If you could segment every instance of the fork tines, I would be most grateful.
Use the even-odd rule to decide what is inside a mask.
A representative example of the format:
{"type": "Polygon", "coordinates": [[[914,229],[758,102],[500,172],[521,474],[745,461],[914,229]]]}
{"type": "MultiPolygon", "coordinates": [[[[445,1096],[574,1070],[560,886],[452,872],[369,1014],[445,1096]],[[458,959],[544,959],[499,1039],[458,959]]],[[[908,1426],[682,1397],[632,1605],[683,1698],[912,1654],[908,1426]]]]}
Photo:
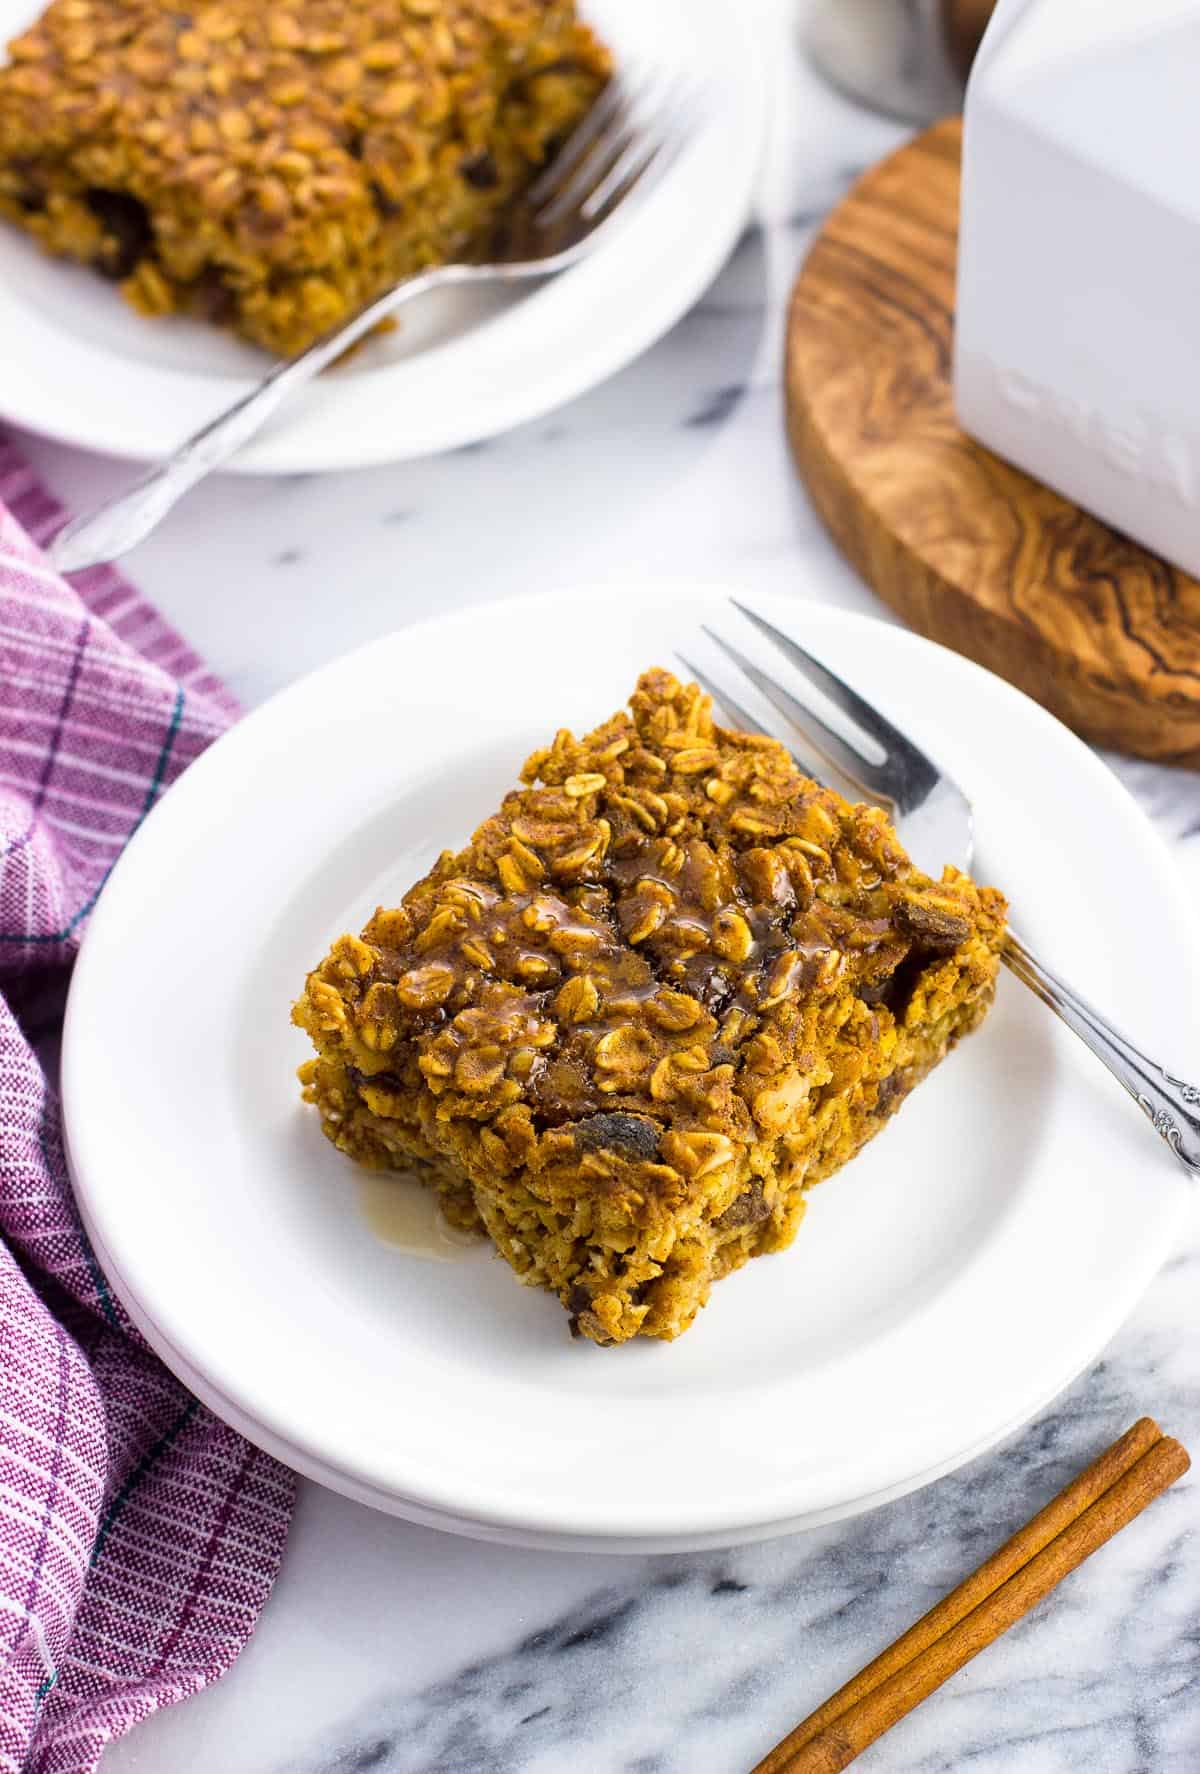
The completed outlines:
{"type": "Polygon", "coordinates": [[[527,198],[539,227],[554,228],[573,216],[582,226],[593,226],[613,212],[654,167],[660,177],[684,145],[691,93],[685,81],[651,75],[630,79],[614,75],[589,112],[530,189],[527,198]]]}
{"type": "Polygon", "coordinates": [[[920,805],[940,783],[937,767],[868,701],[794,639],[736,598],[730,603],[847,724],[841,733],[805,700],[711,627],[702,626],[712,644],[783,718],[787,728],[784,734],[758,720],[723,684],[684,659],[687,669],[734,717],[741,728],[781,738],[805,773],[820,779],[821,775],[795,748],[796,735],[802,736],[841,779],[873,800],[903,811],[920,805]]]}

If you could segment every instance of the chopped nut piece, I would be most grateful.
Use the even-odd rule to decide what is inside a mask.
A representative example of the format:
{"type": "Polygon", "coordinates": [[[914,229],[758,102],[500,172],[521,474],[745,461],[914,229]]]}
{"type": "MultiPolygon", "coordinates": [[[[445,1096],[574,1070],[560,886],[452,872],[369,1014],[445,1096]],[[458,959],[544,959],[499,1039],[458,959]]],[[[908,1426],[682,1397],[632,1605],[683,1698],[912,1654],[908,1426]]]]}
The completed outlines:
{"type": "Polygon", "coordinates": [[[954,901],[946,901],[933,894],[921,896],[907,895],[900,900],[896,908],[896,919],[901,928],[909,932],[922,947],[935,953],[952,951],[968,938],[971,925],[954,901]]]}
{"type": "Polygon", "coordinates": [[[758,1224],[771,1218],[772,1210],[764,1198],[762,1179],[756,1176],[748,1188],[713,1222],[715,1228],[721,1231],[731,1231],[758,1224]]]}

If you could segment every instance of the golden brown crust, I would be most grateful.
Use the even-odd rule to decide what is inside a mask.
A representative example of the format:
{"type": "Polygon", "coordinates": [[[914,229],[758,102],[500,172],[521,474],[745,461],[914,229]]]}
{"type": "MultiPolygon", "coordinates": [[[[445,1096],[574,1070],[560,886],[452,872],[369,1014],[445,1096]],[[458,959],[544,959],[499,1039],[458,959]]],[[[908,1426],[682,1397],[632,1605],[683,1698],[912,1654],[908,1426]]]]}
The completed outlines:
{"type": "Polygon", "coordinates": [[[11,65],[0,69],[0,213],[26,228],[50,250],[82,260],[120,281],[130,300],[148,313],[200,308],[275,352],[291,355],[402,275],[451,257],[508,202],[591,103],[610,70],[606,54],[576,18],[572,0],[224,0],[188,9],[153,0],[54,0],[38,22],[10,45],[11,65]]]}
{"type": "Polygon", "coordinates": [[[447,853],[396,909],[379,910],[360,937],[343,937],[309,980],[294,1015],[319,1050],[302,1075],[328,1134],[344,1151],[373,1164],[424,1167],[456,1222],[481,1224],[523,1279],[554,1288],[580,1331],[599,1343],[680,1334],[705,1302],[712,1279],[792,1240],[809,1186],[849,1159],[952,1044],[987,1012],[1006,912],[1002,896],[949,869],[937,884],[913,868],[880,810],[850,804],[804,777],[776,742],[716,727],[702,692],[653,670],[623,711],[581,741],[564,731],[525,764],[524,781],[460,854],[447,853]]]}

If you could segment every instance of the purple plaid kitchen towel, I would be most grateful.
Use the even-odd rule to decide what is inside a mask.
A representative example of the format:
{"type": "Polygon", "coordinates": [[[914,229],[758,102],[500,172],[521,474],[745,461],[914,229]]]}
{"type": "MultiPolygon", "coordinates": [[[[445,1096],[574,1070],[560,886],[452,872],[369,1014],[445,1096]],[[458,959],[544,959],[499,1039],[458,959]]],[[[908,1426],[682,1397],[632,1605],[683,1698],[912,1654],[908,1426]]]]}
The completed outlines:
{"type": "Polygon", "coordinates": [[[57,1098],[48,1071],[70,966],[91,909],[125,843],[163,791],[237,713],[234,702],[183,642],[113,569],[99,569],[68,585],[47,567],[36,544],[54,532],[62,514],[0,434],[0,1774],[81,1774],[96,1767],[105,1744],[154,1710],[196,1692],[228,1670],[253,1629],[283,1554],[293,1494],[292,1476],[213,1417],[157,1362],[107,1287],[78,1220],[65,1169],[57,1098]]]}

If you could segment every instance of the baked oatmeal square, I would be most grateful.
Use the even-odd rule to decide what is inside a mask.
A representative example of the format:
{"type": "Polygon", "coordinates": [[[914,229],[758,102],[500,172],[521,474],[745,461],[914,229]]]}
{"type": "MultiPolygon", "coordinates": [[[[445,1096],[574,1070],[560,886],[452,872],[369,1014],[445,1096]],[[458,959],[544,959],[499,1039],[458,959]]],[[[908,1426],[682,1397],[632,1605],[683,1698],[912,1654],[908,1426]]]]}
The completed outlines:
{"type": "Polygon", "coordinates": [[[436,1189],[450,1221],[485,1233],[523,1281],[553,1290],[568,1312],[572,1330],[600,1344],[677,1336],[692,1323],[716,1279],[793,1239],[811,1186],[847,1162],[894,1114],[908,1093],[986,1013],[993,995],[1007,907],[1001,895],[949,867],[938,882],[913,867],[882,810],[849,802],[804,776],[777,741],[716,726],[708,696],[662,671],[646,673],[625,710],[580,740],[565,730],[527,761],[518,786],[461,852],[447,852],[396,908],[379,909],[360,936],[344,935],[310,977],[293,1015],[318,1050],[300,1076],[330,1140],[354,1160],[416,1173],[436,1189]]]}

